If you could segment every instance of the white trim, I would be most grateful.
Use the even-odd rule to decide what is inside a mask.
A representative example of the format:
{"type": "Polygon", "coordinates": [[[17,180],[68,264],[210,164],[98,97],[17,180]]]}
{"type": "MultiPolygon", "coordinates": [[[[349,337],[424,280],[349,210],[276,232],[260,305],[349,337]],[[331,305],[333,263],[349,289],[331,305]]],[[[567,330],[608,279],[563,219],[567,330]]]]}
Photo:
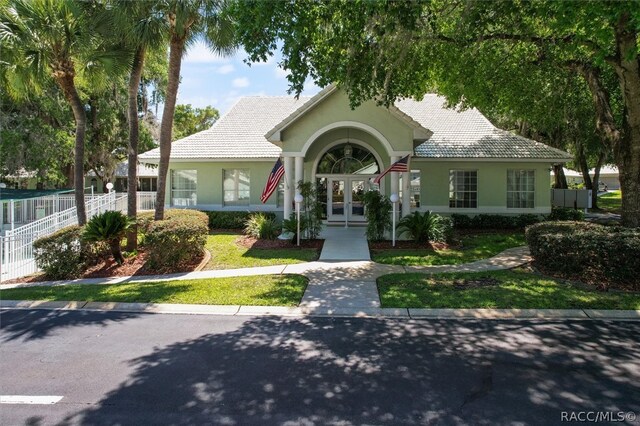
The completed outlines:
{"type": "Polygon", "coordinates": [[[524,158],[485,158],[463,157],[425,157],[413,156],[411,161],[428,162],[499,162],[516,162],[539,163],[547,163],[551,165],[561,163],[572,161],[572,159],[546,159],[524,158]]]}
{"type": "Polygon", "coordinates": [[[523,214],[527,213],[532,214],[547,214],[551,213],[551,206],[530,208],[508,208],[506,206],[487,206],[475,208],[451,208],[447,206],[424,206],[421,202],[421,207],[412,209],[412,211],[419,211],[423,212],[429,210],[435,213],[460,214],[474,215],[483,214],[523,214]]]}
{"type": "Polygon", "coordinates": [[[387,151],[387,155],[394,155],[405,156],[412,153],[409,151],[395,151],[385,136],[376,129],[364,123],[353,121],[339,121],[327,125],[319,129],[311,135],[305,144],[299,152],[291,151],[285,152],[283,151],[282,156],[297,156],[301,155],[305,156],[312,144],[321,136],[331,130],[341,128],[354,128],[362,130],[370,134],[379,140],[387,151]]]}
{"type": "MultiPolygon", "coordinates": [[[[382,157],[380,157],[379,153],[368,144],[358,139],[350,138],[343,138],[334,141],[326,145],[324,148],[313,161],[311,175],[311,182],[315,182],[316,178],[316,172],[320,159],[332,148],[343,143],[349,142],[349,143],[354,145],[358,145],[370,151],[374,156],[380,168],[379,173],[384,169],[384,164],[382,161],[382,157]]],[[[327,175],[326,177],[333,176],[339,176],[337,175],[327,175]]],[[[322,173],[322,177],[325,177],[322,173]]],[[[347,176],[352,176],[350,175],[344,175],[347,176]]]]}
{"type": "MultiPolygon", "coordinates": [[[[171,158],[169,163],[183,163],[187,162],[191,163],[196,162],[200,163],[219,162],[271,162],[276,160],[280,156],[274,156],[270,157],[264,157],[256,158],[258,157],[246,158],[235,157],[231,158],[171,158]]],[[[159,162],[159,158],[150,159],[146,158],[142,158],[141,163],[158,164],[159,162]]]]}
{"type": "Polygon", "coordinates": [[[241,206],[225,206],[221,204],[199,204],[194,206],[190,206],[189,209],[193,209],[207,211],[230,211],[228,212],[241,211],[245,212],[248,211],[252,212],[255,211],[259,211],[276,212],[283,211],[283,207],[276,207],[276,205],[267,203],[269,204],[252,204],[241,206]]]}

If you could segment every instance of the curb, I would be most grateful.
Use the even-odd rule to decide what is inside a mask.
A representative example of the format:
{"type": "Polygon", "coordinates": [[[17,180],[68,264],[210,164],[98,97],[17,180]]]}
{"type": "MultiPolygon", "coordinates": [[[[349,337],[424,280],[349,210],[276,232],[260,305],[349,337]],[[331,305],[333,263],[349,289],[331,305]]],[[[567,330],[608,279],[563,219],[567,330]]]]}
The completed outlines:
{"type": "Polygon", "coordinates": [[[274,306],[208,305],[106,302],[62,301],[0,300],[0,308],[5,309],[73,310],[78,311],[118,312],[164,314],[213,315],[228,316],[290,316],[372,318],[424,319],[507,320],[519,319],[528,320],[554,320],[563,319],[586,320],[631,320],[640,321],[640,310],[555,309],[424,309],[402,308],[321,308],[274,306]]]}

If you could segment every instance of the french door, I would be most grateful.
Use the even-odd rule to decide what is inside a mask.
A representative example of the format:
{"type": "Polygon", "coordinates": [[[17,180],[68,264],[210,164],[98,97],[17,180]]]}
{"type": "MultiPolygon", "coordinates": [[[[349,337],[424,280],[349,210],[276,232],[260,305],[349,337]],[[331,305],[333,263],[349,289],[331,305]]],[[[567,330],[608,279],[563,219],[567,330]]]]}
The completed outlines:
{"type": "Polygon", "coordinates": [[[369,177],[332,177],[328,178],[327,199],[327,217],[329,222],[365,222],[365,210],[363,198],[364,193],[369,189],[369,177]]]}

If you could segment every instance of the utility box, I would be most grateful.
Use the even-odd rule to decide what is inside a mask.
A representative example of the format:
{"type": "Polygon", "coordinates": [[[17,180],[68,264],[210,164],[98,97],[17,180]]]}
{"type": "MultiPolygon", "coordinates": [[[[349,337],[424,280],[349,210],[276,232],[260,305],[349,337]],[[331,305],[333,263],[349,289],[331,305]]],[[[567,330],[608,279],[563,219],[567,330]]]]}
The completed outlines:
{"type": "Polygon", "coordinates": [[[551,189],[551,198],[552,206],[556,207],[560,207],[580,209],[585,209],[592,208],[592,190],[580,189],[581,190],[567,189],[551,189]]]}

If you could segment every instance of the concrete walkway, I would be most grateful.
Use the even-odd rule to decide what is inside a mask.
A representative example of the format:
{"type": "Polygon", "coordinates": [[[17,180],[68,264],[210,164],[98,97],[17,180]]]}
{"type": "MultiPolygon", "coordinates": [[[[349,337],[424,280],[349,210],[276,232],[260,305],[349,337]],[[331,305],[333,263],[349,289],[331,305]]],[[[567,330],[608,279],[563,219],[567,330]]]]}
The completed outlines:
{"type": "Polygon", "coordinates": [[[370,260],[370,256],[368,244],[365,234],[366,228],[362,226],[353,226],[346,228],[343,226],[326,226],[319,237],[325,240],[319,261],[337,261],[360,260],[370,260]]]}

